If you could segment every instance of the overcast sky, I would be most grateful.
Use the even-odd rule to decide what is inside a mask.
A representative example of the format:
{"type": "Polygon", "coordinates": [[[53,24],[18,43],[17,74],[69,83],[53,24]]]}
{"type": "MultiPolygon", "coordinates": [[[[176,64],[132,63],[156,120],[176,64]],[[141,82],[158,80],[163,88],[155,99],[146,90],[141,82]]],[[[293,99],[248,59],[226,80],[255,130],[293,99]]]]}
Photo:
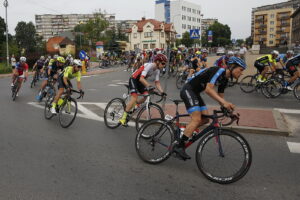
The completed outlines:
{"type": "MultiPolygon", "coordinates": [[[[8,0],[9,4],[8,11],[8,16],[9,32],[13,34],[15,33],[14,29],[19,21],[24,21],[28,22],[31,21],[35,24],[35,14],[54,14],[87,13],[92,13],[98,9],[106,10],[107,12],[116,14],[116,19],[139,19],[144,15],[148,18],[154,18],[154,10],[155,0],[8,0]]],[[[251,26],[251,9],[254,7],[286,1],[287,0],[187,0],[190,2],[199,3],[202,7],[202,13],[204,14],[204,18],[217,18],[222,23],[227,24],[230,26],[232,33],[232,38],[245,38],[250,36],[251,26]]],[[[1,4],[0,11],[0,15],[3,19],[5,16],[5,9],[3,5],[4,0],[0,0],[1,4]]]]}

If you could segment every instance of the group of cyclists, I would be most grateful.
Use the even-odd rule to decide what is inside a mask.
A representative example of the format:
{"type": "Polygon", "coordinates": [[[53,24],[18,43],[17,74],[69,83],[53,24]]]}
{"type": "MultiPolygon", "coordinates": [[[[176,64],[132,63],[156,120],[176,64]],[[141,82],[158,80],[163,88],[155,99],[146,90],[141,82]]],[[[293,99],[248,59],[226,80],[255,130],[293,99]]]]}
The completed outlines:
{"type": "MultiPolygon", "coordinates": [[[[36,100],[41,101],[43,96],[42,95],[49,81],[51,80],[53,84],[58,83],[58,91],[53,101],[51,111],[53,115],[57,113],[56,107],[59,99],[65,91],[70,92],[72,85],[70,80],[76,78],[77,82],[77,88],[79,89],[80,93],[84,93],[82,89],[81,82],[81,72],[82,64],[81,60],[77,59],[73,59],[71,55],[66,56],[66,59],[62,56],[54,55],[53,58],[49,55],[46,59],[45,56],[41,56],[36,62],[33,67],[34,74],[33,77],[37,74],[43,76],[37,76],[43,79],[40,89],[36,97],[36,100]]],[[[26,62],[26,57],[20,57],[20,61],[16,64],[13,70],[12,77],[11,88],[16,84],[16,81],[19,81],[19,87],[17,93],[20,91],[23,81],[26,81],[28,78],[28,70],[29,68],[26,62]]]]}

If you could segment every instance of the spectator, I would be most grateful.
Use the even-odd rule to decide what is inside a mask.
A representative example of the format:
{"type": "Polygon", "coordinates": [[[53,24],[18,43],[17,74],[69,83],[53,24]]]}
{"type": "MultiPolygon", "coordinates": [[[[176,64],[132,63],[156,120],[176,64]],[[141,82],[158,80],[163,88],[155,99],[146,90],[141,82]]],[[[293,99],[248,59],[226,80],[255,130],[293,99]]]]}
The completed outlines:
{"type": "Polygon", "coordinates": [[[11,59],[11,63],[12,69],[15,69],[16,64],[16,60],[14,54],[12,54],[11,59]]]}
{"type": "Polygon", "coordinates": [[[247,49],[245,45],[242,45],[239,51],[240,57],[242,59],[245,61],[245,57],[247,52],[247,49]]]}

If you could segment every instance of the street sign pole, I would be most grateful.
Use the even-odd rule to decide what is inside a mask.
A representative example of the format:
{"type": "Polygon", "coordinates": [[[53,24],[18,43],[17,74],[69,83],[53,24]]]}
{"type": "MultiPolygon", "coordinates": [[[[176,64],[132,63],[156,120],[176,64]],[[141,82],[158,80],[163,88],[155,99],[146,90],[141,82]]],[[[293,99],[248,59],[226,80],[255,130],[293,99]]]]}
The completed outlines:
{"type": "Polygon", "coordinates": [[[9,67],[9,55],[8,40],[8,28],[7,13],[8,2],[9,1],[5,0],[3,6],[4,4],[6,15],[6,47],[7,61],[7,67],[9,67]]]}

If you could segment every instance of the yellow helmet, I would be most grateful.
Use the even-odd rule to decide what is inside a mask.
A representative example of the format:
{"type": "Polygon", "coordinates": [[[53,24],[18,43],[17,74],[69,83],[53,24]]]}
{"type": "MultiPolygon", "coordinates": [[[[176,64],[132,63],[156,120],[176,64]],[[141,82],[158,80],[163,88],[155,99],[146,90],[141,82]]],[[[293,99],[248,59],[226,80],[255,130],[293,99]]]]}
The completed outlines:
{"type": "Polygon", "coordinates": [[[199,55],[202,53],[199,51],[197,51],[196,54],[199,55]]]}
{"type": "Polygon", "coordinates": [[[175,46],[173,49],[173,50],[177,51],[178,50],[175,46]]]}
{"type": "Polygon", "coordinates": [[[60,56],[58,58],[57,56],[57,61],[63,64],[65,63],[65,61],[64,57],[60,56]]]}

